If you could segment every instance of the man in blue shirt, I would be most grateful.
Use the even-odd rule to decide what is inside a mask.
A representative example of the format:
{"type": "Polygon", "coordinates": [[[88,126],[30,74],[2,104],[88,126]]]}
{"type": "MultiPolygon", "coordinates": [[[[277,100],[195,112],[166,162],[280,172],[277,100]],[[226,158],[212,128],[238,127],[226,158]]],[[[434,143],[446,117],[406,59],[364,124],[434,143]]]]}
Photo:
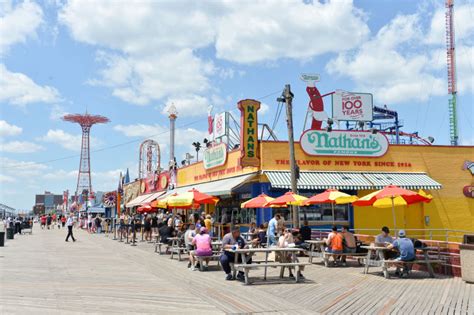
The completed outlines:
{"type": "Polygon", "coordinates": [[[275,244],[276,244],[275,233],[276,235],[278,225],[278,221],[280,218],[280,214],[277,213],[269,222],[267,232],[268,245],[271,246],[275,244]]]}
{"type": "MultiPolygon", "coordinates": [[[[396,249],[401,254],[394,260],[401,261],[412,261],[416,258],[414,246],[413,242],[408,238],[406,238],[406,234],[404,230],[400,230],[398,233],[399,238],[395,240],[392,244],[388,245],[387,248],[392,249],[396,249]]],[[[404,274],[408,275],[410,269],[405,265],[402,275],[404,274]]],[[[400,275],[399,267],[397,267],[396,275],[400,275]]]]}

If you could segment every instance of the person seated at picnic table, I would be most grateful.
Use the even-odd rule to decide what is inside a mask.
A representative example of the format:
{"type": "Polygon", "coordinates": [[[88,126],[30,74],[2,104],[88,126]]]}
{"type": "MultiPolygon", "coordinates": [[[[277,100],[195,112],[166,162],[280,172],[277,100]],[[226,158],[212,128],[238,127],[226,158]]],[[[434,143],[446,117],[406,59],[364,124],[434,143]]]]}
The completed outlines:
{"type": "Polygon", "coordinates": [[[311,240],[311,228],[310,228],[307,220],[305,220],[302,227],[300,229],[300,233],[303,241],[311,240]]]}
{"type": "Polygon", "coordinates": [[[195,264],[196,262],[196,257],[203,256],[205,261],[204,269],[207,270],[209,262],[209,256],[212,256],[213,253],[211,244],[212,240],[210,236],[206,227],[201,227],[200,233],[195,236],[192,241],[192,245],[194,245],[196,249],[190,252],[189,258],[191,263],[190,271],[194,271],[196,268],[195,264]]]}
{"type": "MultiPolygon", "coordinates": [[[[398,233],[399,238],[393,241],[393,243],[387,245],[387,249],[396,249],[399,253],[398,257],[393,260],[397,261],[402,261],[402,262],[415,260],[416,258],[414,245],[411,239],[407,238],[404,230],[400,230],[398,233]]],[[[402,277],[409,274],[410,269],[407,265],[403,265],[403,272],[400,272],[400,268],[401,267],[397,266],[396,275],[402,277]]]]}
{"type": "MultiPolygon", "coordinates": [[[[326,244],[327,246],[325,250],[326,252],[334,254],[339,254],[343,253],[343,238],[341,234],[337,232],[337,226],[333,226],[332,228],[332,232],[330,232],[327,239],[326,240],[326,244]]],[[[334,258],[334,263],[336,264],[339,257],[337,256],[333,256],[334,258]]]]}
{"type": "MultiPolygon", "coordinates": [[[[194,247],[192,243],[193,240],[196,235],[195,226],[193,223],[190,223],[184,235],[185,249],[190,253],[193,249],[194,251],[194,247]]],[[[188,266],[189,269],[191,266],[191,261],[189,261],[188,266]]]]}
{"type": "Polygon", "coordinates": [[[248,231],[249,239],[254,240],[252,239],[256,238],[258,232],[257,230],[256,223],[251,221],[250,226],[248,231]]]}
{"type": "Polygon", "coordinates": [[[167,223],[169,224],[165,225],[159,229],[159,233],[161,242],[165,244],[171,245],[172,241],[168,239],[175,235],[175,232],[171,225],[171,224],[167,223]]]}
{"type": "Polygon", "coordinates": [[[378,244],[394,243],[392,242],[394,241],[393,239],[391,235],[390,237],[390,231],[388,227],[387,226],[383,226],[381,230],[381,234],[377,235],[375,239],[375,243],[378,244]]]}
{"type": "MultiPolygon", "coordinates": [[[[346,253],[356,253],[357,249],[356,239],[353,233],[350,232],[346,226],[342,226],[341,229],[341,234],[343,238],[343,252],[346,253]]],[[[342,256],[341,260],[343,266],[346,266],[346,256],[342,256]]]]}
{"type": "Polygon", "coordinates": [[[268,244],[267,243],[267,230],[265,222],[264,224],[260,224],[260,225],[257,231],[256,237],[252,239],[252,244],[256,246],[260,246],[268,244]]]}
{"type": "MultiPolygon", "coordinates": [[[[295,241],[292,232],[288,228],[283,231],[283,233],[279,238],[277,245],[280,249],[281,248],[295,247],[295,241]]],[[[276,255],[276,260],[277,260],[281,263],[288,263],[292,262],[292,253],[281,253],[277,252],[276,255]]],[[[290,278],[294,278],[294,276],[292,272],[293,268],[291,267],[287,269],[289,269],[289,276],[290,278]]],[[[303,268],[299,272],[299,277],[304,278],[301,272],[302,271],[304,270],[304,266],[300,267],[303,268]]],[[[296,260],[297,262],[297,257],[296,260]]]]}
{"type": "MultiPolygon", "coordinates": [[[[222,244],[223,252],[220,258],[220,261],[222,268],[226,274],[226,280],[234,280],[234,279],[231,273],[231,268],[230,263],[234,263],[236,254],[228,250],[233,250],[246,247],[246,243],[244,239],[240,235],[240,226],[234,226],[229,233],[225,234],[222,240],[222,244]]],[[[236,278],[240,281],[244,281],[244,273],[240,270],[236,278]]],[[[252,259],[249,255],[247,258],[247,263],[252,263],[252,259]]],[[[238,262],[242,263],[241,256],[242,255],[238,255],[238,262]]]]}

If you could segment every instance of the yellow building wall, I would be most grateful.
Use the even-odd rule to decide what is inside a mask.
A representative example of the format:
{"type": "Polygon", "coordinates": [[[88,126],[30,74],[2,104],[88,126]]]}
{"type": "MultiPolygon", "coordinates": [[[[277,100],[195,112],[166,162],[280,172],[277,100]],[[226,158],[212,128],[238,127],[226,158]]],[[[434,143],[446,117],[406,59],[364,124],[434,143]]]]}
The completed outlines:
{"type": "Polygon", "coordinates": [[[222,166],[206,170],[203,166],[203,161],[185,167],[179,168],[177,174],[177,183],[178,187],[201,183],[218,180],[250,173],[258,171],[259,167],[247,167],[243,168],[239,166],[239,161],[241,153],[239,149],[234,151],[228,152],[226,163],[222,166]]]}
{"type": "MultiPolygon", "coordinates": [[[[473,177],[469,171],[461,169],[466,160],[474,161],[474,147],[470,146],[419,146],[391,145],[388,151],[384,156],[376,158],[308,156],[300,147],[296,142],[295,147],[296,158],[301,170],[338,171],[374,171],[397,172],[425,172],[444,187],[440,190],[426,191],[433,195],[432,203],[396,208],[397,227],[403,227],[407,229],[427,229],[460,230],[474,232],[474,199],[464,196],[463,187],[474,183],[473,177]],[[425,216],[429,217],[429,223],[425,225],[425,216]]],[[[288,170],[289,147],[287,142],[261,142],[261,170],[288,170]]],[[[380,229],[381,226],[386,225],[393,228],[393,222],[391,209],[378,209],[370,207],[354,207],[354,225],[356,229],[380,229]]],[[[360,191],[358,196],[362,196],[372,191],[360,191]]],[[[434,233],[444,234],[444,231],[434,233]]],[[[457,233],[458,237],[464,233],[457,233]]],[[[445,239],[440,236],[436,239],[445,239]]]]}

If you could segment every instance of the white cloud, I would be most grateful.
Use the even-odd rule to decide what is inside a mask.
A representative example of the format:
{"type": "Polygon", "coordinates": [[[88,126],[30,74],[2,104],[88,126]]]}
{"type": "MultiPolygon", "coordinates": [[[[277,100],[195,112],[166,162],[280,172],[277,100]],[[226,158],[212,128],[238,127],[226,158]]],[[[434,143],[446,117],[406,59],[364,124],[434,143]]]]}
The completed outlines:
{"type": "Polygon", "coordinates": [[[470,46],[467,45],[463,46],[458,46],[457,49],[456,59],[457,61],[457,75],[458,91],[461,93],[474,93],[474,49],[472,45],[470,46]]]}
{"type": "Polygon", "coordinates": [[[4,174],[0,174],[0,183],[11,183],[15,182],[15,181],[14,177],[5,175],[4,174]]]}
{"type": "Polygon", "coordinates": [[[2,55],[8,51],[9,47],[17,43],[23,43],[30,37],[34,37],[36,33],[36,30],[43,21],[43,13],[39,5],[30,1],[26,1],[13,7],[8,2],[1,4],[0,15],[0,55],[2,55]]]}
{"type": "Polygon", "coordinates": [[[31,153],[39,151],[44,150],[44,147],[35,143],[30,142],[26,141],[11,141],[9,142],[0,142],[0,152],[17,153],[31,153]]]}
{"type": "Polygon", "coordinates": [[[268,111],[270,107],[265,103],[261,103],[260,109],[259,109],[258,113],[261,115],[265,115],[268,111]]]}
{"type": "Polygon", "coordinates": [[[57,102],[59,99],[59,93],[55,88],[48,86],[41,86],[37,84],[29,77],[21,73],[10,72],[6,68],[4,64],[0,64],[0,86],[2,87],[0,90],[0,102],[7,102],[14,105],[23,106],[32,103],[39,103],[37,102],[48,103],[57,102]]]}
{"type": "Polygon", "coordinates": [[[18,135],[22,133],[22,128],[15,125],[12,125],[8,123],[8,122],[4,120],[0,120],[0,137],[10,136],[14,136],[18,135]]]}
{"type": "Polygon", "coordinates": [[[214,46],[217,57],[241,63],[248,63],[286,58],[305,60],[324,53],[344,51],[355,47],[365,38],[369,31],[362,12],[353,7],[352,2],[307,3],[297,0],[281,2],[277,5],[268,0],[238,2],[230,1],[206,3],[188,0],[173,2],[155,2],[129,1],[125,4],[108,1],[93,2],[71,1],[64,5],[59,14],[59,21],[68,28],[74,39],[100,48],[96,58],[103,66],[97,78],[89,80],[90,84],[106,86],[112,90],[112,94],[126,102],[138,105],[145,105],[165,99],[182,101],[183,115],[190,113],[194,116],[206,113],[207,105],[195,107],[193,111],[187,111],[188,98],[201,104],[204,97],[215,92],[210,83],[211,75],[230,80],[236,73],[243,75],[243,70],[230,68],[219,68],[198,54],[199,49],[214,46]],[[282,18],[283,11],[286,17],[282,18]]]}
{"type": "Polygon", "coordinates": [[[362,13],[354,7],[351,1],[333,1],[324,3],[294,0],[276,2],[268,0],[261,1],[231,1],[227,2],[229,13],[218,20],[217,29],[217,36],[215,45],[218,57],[224,59],[241,63],[249,63],[272,60],[283,58],[306,59],[329,52],[339,52],[354,48],[362,42],[369,32],[362,13]]]}
{"type": "MultiPolygon", "coordinates": [[[[454,24],[456,41],[460,43],[466,41],[467,41],[473,44],[474,26],[474,21],[472,8],[472,4],[464,4],[458,5],[456,4],[454,8],[454,24]]],[[[443,5],[433,14],[428,33],[425,39],[425,43],[446,46],[446,37],[445,14],[446,11],[443,5]]]]}
{"type": "MultiPolygon", "coordinates": [[[[152,125],[140,124],[135,124],[133,125],[116,125],[113,129],[129,137],[137,137],[155,139],[159,144],[161,149],[169,147],[169,128],[156,124],[152,125]]],[[[178,146],[190,146],[193,141],[201,141],[208,136],[207,131],[202,131],[192,128],[186,128],[184,129],[176,128],[175,143],[178,146]]]]}
{"type": "Polygon", "coordinates": [[[62,180],[76,178],[78,174],[78,171],[76,170],[67,171],[60,169],[58,170],[51,171],[49,172],[45,172],[45,174],[41,177],[48,180],[62,180]]]}
{"type": "Polygon", "coordinates": [[[69,114],[64,108],[64,107],[58,104],[56,104],[52,106],[50,114],[50,119],[53,120],[58,121],[62,119],[65,115],[69,114]]]}
{"type": "MultiPolygon", "coordinates": [[[[41,141],[52,143],[59,145],[66,149],[73,151],[80,151],[81,148],[82,136],[81,134],[72,134],[68,133],[63,130],[59,129],[50,129],[45,136],[39,138],[40,142],[41,141]]],[[[91,136],[90,139],[90,144],[91,148],[95,148],[101,144],[99,140],[91,136]]]]}
{"type": "Polygon", "coordinates": [[[29,178],[33,176],[37,176],[42,175],[45,170],[49,168],[47,165],[35,162],[25,161],[19,161],[11,159],[4,157],[0,157],[0,174],[6,176],[10,176],[14,178],[17,177],[24,177],[29,178]]]}
{"type": "Polygon", "coordinates": [[[196,95],[188,95],[190,96],[185,96],[173,98],[169,98],[166,102],[165,106],[163,107],[162,112],[164,115],[168,115],[168,111],[171,105],[174,104],[178,112],[178,117],[182,117],[197,116],[201,115],[207,112],[207,110],[210,104],[208,100],[204,97],[196,95]]]}
{"type": "Polygon", "coordinates": [[[354,53],[344,53],[333,59],[327,64],[326,69],[329,73],[352,78],[355,82],[358,89],[373,93],[376,101],[390,103],[403,102],[411,100],[420,101],[427,101],[431,95],[446,95],[446,85],[445,80],[432,73],[432,66],[431,62],[432,56],[426,55],[419,51],[413,50],[421,41],[423,34],[419,26],[419,20],[417,15],[399,15],[379,30],[375,36],[354,53]]]}

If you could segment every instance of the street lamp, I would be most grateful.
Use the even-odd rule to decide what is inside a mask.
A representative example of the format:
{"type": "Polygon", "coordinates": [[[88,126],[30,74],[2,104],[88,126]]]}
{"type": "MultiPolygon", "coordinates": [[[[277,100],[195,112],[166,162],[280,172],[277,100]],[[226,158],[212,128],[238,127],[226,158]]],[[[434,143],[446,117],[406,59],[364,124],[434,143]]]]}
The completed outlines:
{"type": "Polygon", "coordinates": [[[199,142],[194,142],[191,144],[195,147],[196,153],[196,161],[200,160],[199,159],[198,157],[199,151],[201,148],[201,143],[199,142]]]}

